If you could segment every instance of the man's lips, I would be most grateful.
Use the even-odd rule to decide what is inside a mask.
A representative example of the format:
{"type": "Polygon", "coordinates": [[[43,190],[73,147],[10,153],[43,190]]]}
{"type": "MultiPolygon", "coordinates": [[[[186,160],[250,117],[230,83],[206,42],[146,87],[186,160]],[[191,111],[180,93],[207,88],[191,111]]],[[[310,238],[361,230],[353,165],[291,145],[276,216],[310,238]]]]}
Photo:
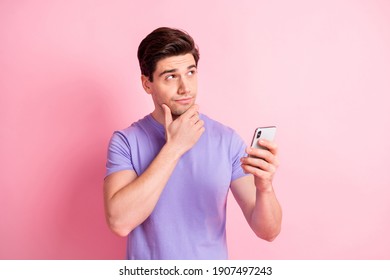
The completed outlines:
{"type": "Polygon", "coordinates": [[[190,103],[193,99],[192,97],[187,97],[189,98],[183,98],[175,100],[175,102],[177,102],[181,104],[186,104],[190,103]]]}

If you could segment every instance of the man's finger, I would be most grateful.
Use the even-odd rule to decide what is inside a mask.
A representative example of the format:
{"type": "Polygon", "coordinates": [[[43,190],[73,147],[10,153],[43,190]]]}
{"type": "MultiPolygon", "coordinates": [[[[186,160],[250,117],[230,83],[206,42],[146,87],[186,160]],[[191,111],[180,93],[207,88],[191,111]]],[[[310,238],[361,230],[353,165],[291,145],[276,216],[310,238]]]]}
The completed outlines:
{"type": "Polygon", "coordinates": [[[269,150],[272,154],[277,155],[278,151],[278,148],[275,142],[264,139],[260,139],[258,142],[259,145],[263,147],[264,147],[269,150]]]}
{"type": "Polygon", "coordinates": [[[165,127],[168,127],[172,122],[172,116],[170,108],[167,105],[163,104],[162,103],[162,107],[164,111],[165,119],[165,127]]]}

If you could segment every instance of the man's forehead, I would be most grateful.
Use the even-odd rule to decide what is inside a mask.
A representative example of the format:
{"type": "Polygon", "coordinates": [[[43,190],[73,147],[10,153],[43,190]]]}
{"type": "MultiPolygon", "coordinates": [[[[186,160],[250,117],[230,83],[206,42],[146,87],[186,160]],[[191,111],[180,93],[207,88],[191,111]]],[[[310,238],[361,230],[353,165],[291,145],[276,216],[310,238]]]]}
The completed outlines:
{"type": "Polygon", "coordinates": [[[167,57],[160,60],[158,62],[156,66],[156,70],[159,71],[164,71],[168,69],[186,69],[190,66],[192,65],[196,65],[195,60],[192,54],[189,53],[189,54],[174,56],[167,57]]]}

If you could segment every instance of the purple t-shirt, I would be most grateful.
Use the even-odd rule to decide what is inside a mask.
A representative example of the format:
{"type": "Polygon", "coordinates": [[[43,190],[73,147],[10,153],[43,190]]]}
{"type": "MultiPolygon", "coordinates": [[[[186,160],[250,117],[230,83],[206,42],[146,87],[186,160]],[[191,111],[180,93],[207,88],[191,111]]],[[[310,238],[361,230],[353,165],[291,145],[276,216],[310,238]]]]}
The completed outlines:
{"type": "MultiPolygon", "coordinates": [[[[127,259],[228,259],[225,228],[226,222],[226,205],[228,192],[231,182],[245,175],[241,167],[240,158],[245,155],[245,143],[233,130],[201,114],[200,118],[204,121],[205,131],[193,148],[183,155],[180,159],[165,187],[155,208],[149,217],[129,234],[127,246],[127,259]]],[[[150,115],[147,116],[123,130],[114,132],[108,148],[107,170],[106,175],[123,170],[134,170],[138,176],[143,173],[165,144],[165,131],[163,126],[150,115]]]]}

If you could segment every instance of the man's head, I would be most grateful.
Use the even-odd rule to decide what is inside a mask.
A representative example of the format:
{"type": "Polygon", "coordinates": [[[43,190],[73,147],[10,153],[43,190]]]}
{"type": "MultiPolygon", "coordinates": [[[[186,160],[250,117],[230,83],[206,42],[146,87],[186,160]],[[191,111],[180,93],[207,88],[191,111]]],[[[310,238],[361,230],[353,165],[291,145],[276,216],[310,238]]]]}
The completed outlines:
{"type": "Polygon", "coordinates": [[[161,123],[164,118],[163,104],[168,106],[174,119],[179,116],[195,104],[197,93],[197,66],[199,58],[199,53],[192,38],[186,33],[180,30],[163,27],[155,30],[146,37],[141,43],[138,50],[138,55],[142,76],[141,74],[142,85],[146,92],[151,95],[155,106],[152,116],[161,123]]]}
{"type": "Polygon", "coordinates": [[[189,53],[193,55],[196,65],[198,64],[199,56],[199,52],[191,36],[185,32],[180,30],[166,27],[160,27],[152,32],[140,43],[137,54],[142,75],[146,76],[153,83],[153,75],[156,69],[157,62],[162,59],[173,56],[184,55],[189,53]]]}

